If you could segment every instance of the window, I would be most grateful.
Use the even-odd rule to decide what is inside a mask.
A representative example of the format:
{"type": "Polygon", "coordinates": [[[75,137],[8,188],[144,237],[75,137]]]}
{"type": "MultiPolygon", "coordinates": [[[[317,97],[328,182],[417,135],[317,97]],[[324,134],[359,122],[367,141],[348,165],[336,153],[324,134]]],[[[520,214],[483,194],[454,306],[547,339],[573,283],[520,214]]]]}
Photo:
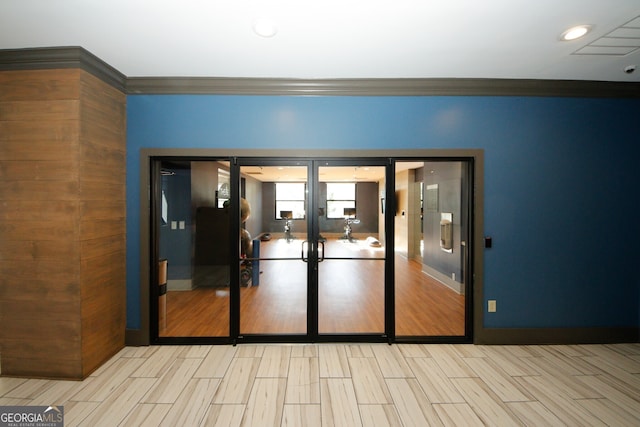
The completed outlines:
{"type": "Polygon", "coordinates": [[[305,183],[275,183],[275,219],[281,219],[287,212],[291,212],[291,219],[304,219],[305,215],[305,210],[306,188],[305,183]]]}
{"type": "Polygon", "coordinates": [[[347,216],[354,217],[354,214],[345,215],[345,208],[352,209],[355,211],[356,205],[355,197],[356,193],[356,183],[327,183],[327,218],[334,219],[343,219],[347,216]]]}

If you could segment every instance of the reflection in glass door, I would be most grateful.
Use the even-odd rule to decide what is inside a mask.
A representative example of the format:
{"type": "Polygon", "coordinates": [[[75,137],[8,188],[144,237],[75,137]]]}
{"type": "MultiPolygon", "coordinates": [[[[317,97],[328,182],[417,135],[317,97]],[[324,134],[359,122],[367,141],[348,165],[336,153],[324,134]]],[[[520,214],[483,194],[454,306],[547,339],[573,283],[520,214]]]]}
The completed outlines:
{"type": "Polygon", "coordinates": [[[307,334],[308,255],[311,247],[307,237],[308,207],[308,168],[305,162],[282,163],[272,164],[241,164],[240,175],[244,180],[243,203],[240,210],[241,237],[240,270],[240,334],[244,336],[258,334],[268,335],[307,334]],[[252,219],[257,221],[252,231],[249,225],[252,219]]]}
{"type": "Polygon", "coordinates": [[[396,336],[401,337],[432,336],[465,337],[468,328],[466,319],[469,284],[467,244],[470,236],[469,224],[470,220],[471,193],[469,163],[461,161],[407,161],[396,163],[395,178],[396,208],[394,224],[395,240],[395,302],[396,336]]]}
{"type": "Polygon", "coordinates": [[[318,210],[320,215],[317,222],[319,234],[318,293],[318,334],[385,334],[385,233],[383,208],[385,188],[385,166],[367,164],[347,165],[343,162],[322,162],[318,170],[318,210]]]}
{"type": "Polygon", "coordinates": [[[228,337],[230,332],[230,304],[229,209],[225,202],[229,196],[229,162],[215,160],[205,161],[177,160],[159,160],[159,191],[155,194],[160,203],[156,203],[159,214],[157,229],[159,279],[158,304],[158,338],[207,337],[228,337]]]}

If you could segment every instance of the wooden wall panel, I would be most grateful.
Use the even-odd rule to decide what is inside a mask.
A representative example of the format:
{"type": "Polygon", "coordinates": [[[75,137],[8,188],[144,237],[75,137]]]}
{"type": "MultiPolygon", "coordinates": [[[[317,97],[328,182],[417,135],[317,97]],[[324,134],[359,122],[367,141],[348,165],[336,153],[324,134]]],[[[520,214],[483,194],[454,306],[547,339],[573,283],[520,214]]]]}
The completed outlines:
{"type": "Polygon", "coordinates": [[[77,164],[79,117],[79,84],[76,73],[31,73],[1,72],[0,124],[2,142],[0,152],[0,197],[3,213],[0,229],[2,293],[0,299],[2,330],[0,334],[2,374],[29,376],[50,376],[73,377],[79,373],[78,362],[81,358],[79,313],[81,300],[79,293],[80,267],[73,260],[79,261],[79,245],[65,246],[68,259],[57,258],[57,241],[78,240],[78,171],[77,164]],[[45,179],[48,164],[58,171],[62,162],[70,166],[62,179],[45,179]],[[23,248],[13,253],[7,248],[23,248]],[[48,88],[59,88],[52,92],[48,88]],[[56,299],[48,301],[54,294],[56,299]],[[35,173],[29,174],[31,167],[35,173]]]}
{"type": "MultiPolygon", "coordinates": [[[[44,298],[52,304],[60,303],[69,304],[79,299],[80,293],[79,270],[77,276],[65,270],[59,271],[48,270],[46,274],[24,273],[24,267],[13,261],[9,262],[1,261],[7,265],[2,266],[4,274],[0,277],[0,300],[16,302],[19,307],[23,302],[27,303],[44,298]],[[20,283],[20,286],[15,286],[16,281],[20,283]]],[[[8,321],[11,319],[4,319],[8,321]]]]}
{"type": "Polygon", "coordinates": [[[41,161],[43,160],[5,161],[0,160],[0,180],[2,181],[10,179],[15,180],[54,181],[78,181],[78,169],[74,158],[65,160],[41,161]]]}
{"type": "Polygon", "coordinates": [[[80,85],[78,84],[81,71],[74,69],[68,69],[64,70],[34,70],[26,71],[20,70],[0,72],[0,86],[11,87],[11,90],[2,94],[2,101],[21,101],[48,100],[78,100],[80,97],[80,85]]]}
{"type": "Polygon", "coordinates": [[[2,375],[69,378],[82,379],[124,346],[125,318],[125,117],[126,99],[122,93],[84,71],[71,70],[0,71],[0,242],[0,360],[2,375]]]}
{"type": "Polygon", "coordinates": [[[2,210],[0,210],[0,219],[12,221],[21,220],[36,220],[61,221],[76,215],[81,207],[76,200],[10,200],[2,193],[4,196],[0,202],[2,205],[2,210]]]}
{"type": "MultiPolygon", "coordinates": [[[[0,141],[4,141],[23,142],[28,143],[23,156],[11,157],[10,160],[31,159],[35,158],[43,160],[52,160],[42,155],[41,150],[33,150],[28,144],[37,143],[41,143],[42,148],[46,147],[48,143],[50,149],[55,149],[57,154],[56,159],[65,159],[71,151],[63,152],[65,151],[57,152],[62,148],[75,149],[79,136],[80,129],[79,124],[75,121],[44,121],[32,122],[24,120],[22,121],[10,121],[0,120],[0,141]],[[61,156],[66,153],[67,156],[61,156]],[[63,146],[60,144],[68,144],[63,146]]],[[[18,148],[13,145],[4,145],[0,147],[0,154],[11,148],[18,148]]],[[[14,151],[8,151],[10,154],[14,151]]]]}
{"type": "Polygon", "coordinates": [[[114,210],[123,215],[121,217],[117,217],[124,219],[126,214],[126,206],[124,200],[116,200],[112,201],[108,200],[92,200],[88,201],[82,201],[80,204],[80,215],[84,220],[101,219],[106,219],[113,218],[114,210]]]}
{"type": "Polygon", "coordinates": [[[71,120],[77,120],[79,104],[78,100],[60,100],[56,101],[36,101],[38,102],[25,101],[0,102],[0,116],[5,120],[50,121],[71,120]]]}
{"type": "Polygon", "coordinates": [[[79,154],[81,175],[79,198],[82,204],[94,213],[90,218],[80,217],[81,263],[83,372],[86,376],[124,346],[126,321],[126,275],[125,271],[126,259],[126,219],[125,201],[126,163],[126,96],[121,92],[113,88],[89,73],[81,73],[81,92],[80,121],[81,125],[79,154]],[[96,216],[97,210],[92,208],[94,202],[102,215],[96,216]]]}

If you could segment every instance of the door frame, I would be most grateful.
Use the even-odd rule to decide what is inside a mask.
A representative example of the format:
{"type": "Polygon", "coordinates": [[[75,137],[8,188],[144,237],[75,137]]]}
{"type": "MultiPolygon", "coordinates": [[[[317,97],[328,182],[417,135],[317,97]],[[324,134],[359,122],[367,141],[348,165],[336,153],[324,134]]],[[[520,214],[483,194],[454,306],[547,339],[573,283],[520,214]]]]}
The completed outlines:
{"type": "MultiPolygon", "coordinates": [[[[147,148],[140,151],[140,234],[139,293],[140,329],[126,331],[126,345],[152,345],[152,333],[151,318],[153,311],[151,284],[157,282],[157,269],[152,266],[153,255],[152,240],[153,227],[151,221],[154,214],[151,210],[152,182],[152,163],[155,158],[188,158],[196,160],[215,159],[232,159],[240,157],[261,158],[293,158],[324,159],[365,158],[387,158],[393,161],[432,160],[470,161],[472,166],[471,181],[470,234],[472,242],[468,247],[467,265],[469,270],[472,289],[467,301],[466,310],[467,333],[463,340],[458,337],[447,337],[431,340],[421,340],[421,342],[482,342],[485,334],[483,323],[483,267],[484,229],[483,225],[484,193],[484,149],[426,149],[404,150],[256,150],[234,149],[147,148]]],[[[212,338],[208,337],[198,338],[189,338],[188,343],[236,343],[233,337],[212,338]]],[[[345,341],[361,342],[360,337],[349,335],[345,341]]],[[[395,340],[395,331],[392,330],[388,342],[403,342],[395,340]]],[[[340,336],[329,336],[328,341],[340,341],[340,336]]],[[[264,342],[283,342],[266,336],[264,342]]],[[[364,335],[361,341],[370,341],[371,337],[364,335]]],[[[184,339],[177,338],[174,343],[185,343],[184,339]]],[[[385,328],[388,321],[392,323],[396,320],[385,318],[385,328]]],[[[172,343],[172,339],[163,339],[162,343],[172,343]]],[[[386,223],[391,226],[386,232],[393,232],[393,225],[386,223]]],[[[389,181],[395,182],[392,173],[389,181]]]]}

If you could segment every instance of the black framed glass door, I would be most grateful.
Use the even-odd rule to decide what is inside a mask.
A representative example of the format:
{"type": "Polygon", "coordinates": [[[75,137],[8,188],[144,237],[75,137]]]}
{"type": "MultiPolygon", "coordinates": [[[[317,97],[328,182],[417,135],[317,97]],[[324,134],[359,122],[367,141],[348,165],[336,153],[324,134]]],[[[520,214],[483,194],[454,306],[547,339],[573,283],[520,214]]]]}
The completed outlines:
{"type": "Polygon", "coordinates": [[[244,186],[239,188],[241,195],[241,204],[239,212],[240,241],[239,270],[239,338],[243,339],[252,336],[306,337],[309,333],[309,278],[313,264],[308,263],[314,248],[309,236],[311,218],[309,191],[310,163],[306,161],[283,161],[247,159],[238,159],[238,177],[244,180],[244,186]],[[253,228],[246,224],[254,215],[261,219],[253,228]]]}
{"type": "Polygon", "coordinates": [[[318,336],[363,335],[384,339],[387,335],[387,326],[385,322],[385,309],[393,309],[387,297],[393,294],[386,285],[386,273],[392,266],[387,264],[388,240],[383,206],[386,192],[386,161],[373,161],[334,160],[316,162],[318,180],[317,188],[318,217],[317,224],[318,258],[317,273],[318,313],[318,336]]]}
{"type": "MultiPolygon", "coordinates": [[[[244,201],[251,206],[251,216],[258,214],[262,220],[259,234],[251,236],[251,255],[242,249],[238,259],[240,280],[239,299],[239,340],[257,340],[270,338],[312,340],[335,339],[339,337],[367,336],[369,340],[383,340],[386,336],[385,308],[392,307],[386,300],[385,273],[390,267],[386,265],[385,218],[381,204],[384,198],[388,160],[292,160],[238,159],[238,179],[244,177],[244,188],[238,187],[244,201]],[[246,282],[242,279],[247,267],[251,269],[252,282],[246,282]]],[[[246,217],[240,208],[238,212],[240,228],[244,227],[246,217]]]]}
{"type": "Polygon", "coordinates": [[[467,342],[472,338],[472,252],[473,163],[469,159],[441,158],[213,158],[165,157],[152,159],[152,244],[150,296],[151,342],[307,342],[320,341],[467,342]]]}
{"type": "Polygon", "coordinates": [[[455,159],[413,158],[394,162],[396,209],[394,213],[395,229],[395,253],[396,265],[394,281],[395,311],[395,338],[399,341],[431,341],[464,342],[471,338],[472,265],[469,249],[473,247],[472,217],[473,199],[473,165],[470,159],[455,159]]]}
{"type": "Polygon", "coordinates": [[[153,245],[154,253],[152,267],[154,271],[150,294],[152,298],[150,309],[152,317],[152,333],[160,343],[186,339],[227,340],[230,335],[231,292],[230,243],[230,162],[226,159],[161,158],[152,163],[154,202],[152,211],[154,219],[153,245]]]}

